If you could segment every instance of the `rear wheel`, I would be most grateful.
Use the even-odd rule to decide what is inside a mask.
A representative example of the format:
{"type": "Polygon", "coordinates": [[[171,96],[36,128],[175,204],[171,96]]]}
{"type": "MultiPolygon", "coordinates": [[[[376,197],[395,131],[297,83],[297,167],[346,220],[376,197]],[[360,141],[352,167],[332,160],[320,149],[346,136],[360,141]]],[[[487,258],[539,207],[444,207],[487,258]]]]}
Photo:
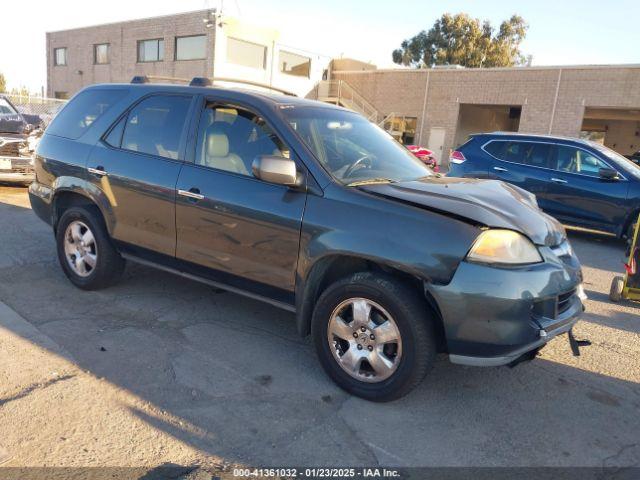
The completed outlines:
{"type": "Polygon", "coordinates": [[[90,207],[72,207],[64,212],[57,226],[56,233],[57,248],[59,261],[64,272],[71,282],[78,287],[87,290],[93,290],[107,287],[116,282],[124,270],[125,262],[113,246],[100,216],[90,207]]]}
{"type": "Polygon", "coordinates": [[[364,272],[355,274],[332,285],[325,290],[317,302],[313,315],[312,332],[315,348],[321,363],[327,373],[340,387],[353,394],[374,401],[389,401],[403,396],[415,387],[424,377],[434,362],[436,353],[436,340],[431,316],[427,306],[411,288],[387,275],[364,272]]]}

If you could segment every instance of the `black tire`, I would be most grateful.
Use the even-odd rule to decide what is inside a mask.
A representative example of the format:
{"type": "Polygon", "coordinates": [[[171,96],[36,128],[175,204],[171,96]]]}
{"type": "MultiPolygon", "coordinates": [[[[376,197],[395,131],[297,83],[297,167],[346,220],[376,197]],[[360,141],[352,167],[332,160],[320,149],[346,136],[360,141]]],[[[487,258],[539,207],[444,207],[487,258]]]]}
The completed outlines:
{"type": "Polygon", "coordinates": [[[624,278],[620,276],[616,276],[612,281],[609,297],[611,301],[616,302],[621,302],[622,298],[624,286],[624,278]]]}
{"type": "Polygon", "coordinates": [[[312,321],[312,332],[313,342],[322,367],[338,386],[352,394],[372,401],[381,402],[391,401],[405,395],[419,384],[434,364],[437,351],[437,345],[433,314],[425,302],[415,290],[391,276],[378,273],[362,272],[354,274],[331,285],[322,293],[315,306],[312,321]],[[333,347],[328,340],[328,331],[330,320],[335,309],[343,302],[352,298],[363,298],[374,302],[384,308],[393,318],[400,334],[402,345],[402,353],[395,371],[387,378],[375,383],[370,383],[354,378],[341,367],[331,351],[333,347]]]}
{"type": "Polygon", "coordinates": [[[114,247],[108,234],[102,217],[95,207],[78,207],[70,207],[64,212],[57,225],[56,232],[56,238],[58,257],[61,266],[68,279],[76,286],[85,290],[97,290],[113,285],[121,276],[125,267],[125,261],[114,247]],[[96,258],[95,265],[85,277],[76,273],[69,263],[65,251],[65,237],[69,225],[77,221],[82,222],[93,234],[96,251],[96,258]]]}

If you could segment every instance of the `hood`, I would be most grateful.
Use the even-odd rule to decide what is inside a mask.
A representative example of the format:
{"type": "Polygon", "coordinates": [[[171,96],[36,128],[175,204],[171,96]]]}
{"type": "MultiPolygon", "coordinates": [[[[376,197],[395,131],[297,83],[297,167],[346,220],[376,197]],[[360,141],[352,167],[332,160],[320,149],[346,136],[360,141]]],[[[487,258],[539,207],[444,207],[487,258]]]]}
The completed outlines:
{"type": "Polygon", "coordinates": [[[18,114],[0,114],[0,133],[10,133],[19,134],[23,133],[26,126],[26,123],[22,116],[18,114]]]}
{"type": "Polygon", "coordinates": [[[427,177],[421,180],[384,184],[363,185],[358,188],[370,193],[401,201],[427,209],[456,216],[472,223],[488,227],[509,229],[521,232],[531,239],[535,244],[553,246],[560,244],[566,236],[564,228],[559,222],[541,211],[533,204],[533,195],[515,186],[496,180],[481,180],[461,178],[435,177],[427,177]]]}

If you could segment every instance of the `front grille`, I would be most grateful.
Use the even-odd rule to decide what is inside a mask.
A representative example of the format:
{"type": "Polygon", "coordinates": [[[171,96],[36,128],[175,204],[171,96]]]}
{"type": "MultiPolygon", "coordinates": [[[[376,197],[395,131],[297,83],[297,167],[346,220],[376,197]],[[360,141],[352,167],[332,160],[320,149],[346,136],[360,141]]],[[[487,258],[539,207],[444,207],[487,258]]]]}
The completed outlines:
{"type": "Polygon", "coordinates": [[[0,157],[20,157],[20,142],[9,142],[2,144],[0,141],[0,157]]]}
{"type": "Polygon", "coordinates": [[[576,293],[575,289],[571,290],[571,291],[558,295],[557,300],[557,306],[556,310],[558,316],[568,310],[571,306],[571,302],[572,298],[576,293]]]}

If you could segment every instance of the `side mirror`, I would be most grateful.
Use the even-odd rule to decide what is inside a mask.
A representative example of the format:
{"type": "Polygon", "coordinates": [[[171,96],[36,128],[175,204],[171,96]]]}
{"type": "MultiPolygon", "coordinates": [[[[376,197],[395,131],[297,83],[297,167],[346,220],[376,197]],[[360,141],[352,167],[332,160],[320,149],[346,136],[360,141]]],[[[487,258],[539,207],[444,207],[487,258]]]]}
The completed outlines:
{"type": "Polygon", "coordinates": [[[257,178],[267,182],[294,187],[302,184],[302,176],[298,175],[296,163],[293,160],[278,156],[257,156],[253,162],[252,167],[253,175],[257,178]]]}
{"type": "Polygon", "coordinates": [[[619,174],[616,170],[608,168],[600,168],[599,171],[599,175],[601,179],[615,181],[615,180],[619,180],[619,174]]]}

